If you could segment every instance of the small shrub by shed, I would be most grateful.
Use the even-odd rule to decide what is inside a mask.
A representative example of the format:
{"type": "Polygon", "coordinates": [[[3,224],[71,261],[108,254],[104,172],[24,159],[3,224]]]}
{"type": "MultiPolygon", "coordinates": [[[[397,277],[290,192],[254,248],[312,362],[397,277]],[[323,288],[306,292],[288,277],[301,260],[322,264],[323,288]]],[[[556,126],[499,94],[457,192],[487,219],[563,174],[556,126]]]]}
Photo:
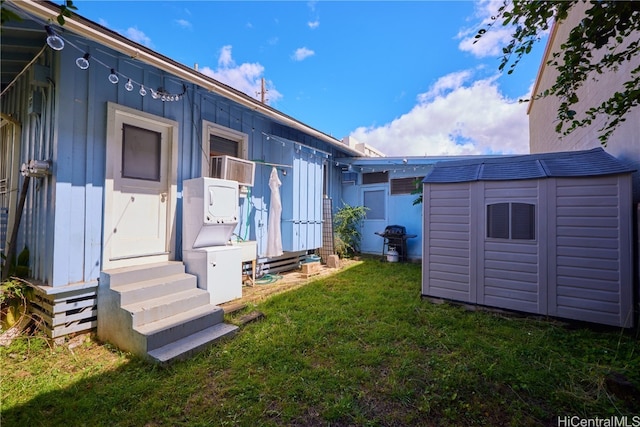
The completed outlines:
{"type": "Polygon", "coordinates": [[[441,162],[423,179],[423,295],[494,307],[623,327],[633,327],[632,189],[630,168],[600,148],[594,150],[441,162]]]}

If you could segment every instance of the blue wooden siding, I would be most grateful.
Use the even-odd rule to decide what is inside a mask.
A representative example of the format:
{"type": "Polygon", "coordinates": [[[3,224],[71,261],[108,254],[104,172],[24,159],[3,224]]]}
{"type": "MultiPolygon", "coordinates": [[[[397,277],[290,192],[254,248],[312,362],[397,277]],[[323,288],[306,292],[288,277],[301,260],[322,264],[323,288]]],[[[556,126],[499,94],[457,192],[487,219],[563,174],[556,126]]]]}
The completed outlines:
{"type": "MultiPolygon", "coordinates": [[[[373,233],[376,231],[384,231],[384,226],[397,224],[405,226],[408,234],[414,234],[418,236],[407,240],[407,254],[410,259],[422,259],[422,204],[413,205],[413,201],[418,197],[412,194],[390,194],[390,182],[380,184],[371,184],[377,188],[381,186],[385,187],[386,209],[384,221],[380,221],[381,225],[379,229],[374,230],[367,227],[362,234],[361,248],[363,253],[381,254],[383,241],[381,237],[373,233]]],[[[342,198],[338,199],[338,203],[334,203],[333,208],[335,212],[343,206],[343,202],[352,206],[363,206],[362,191],[369,186],[363,185],[361,174],[357,173],[357,179],[355,183],[346,182],[342,186],[342,198]]],[[[389,180],[416,176],[420,174],[424,175],[426,169],[423,164],[419,172],[414,171],[412,167],[404,171],[389,171],[389,180]]],[[[345,174],[340,171],[340,182],[342,182],[345,174]]],[[[380,158],[381,163],[386,162],[385,158],[380,158]]]]}
{"type": "MultiPolygon", "coordinates": [[[[180,195],[182,180],[200,176],[202,149],[202,121],[206,120],[248,135],[249,159],[265,162],[284,163],[282,153],[274,152],[274,142],[265,140],[265,134],[276,135],[328,153],[333,157],[345,157],[345,153],[320,140],[288,127],[227,99],[188,83],[185,96],[179,102],[164,102],[152,98],[149,89],[162,87],[171,93],[182,93],[184,81],[91,42],[66,34],[67,39],[94,58],[88,70],[79,70],[74,61],[82,53],[70,46],[57,53],[48,52],[42,61],[51,66],[51,86],[45,82],[40,90],[47,91],[47,99],[55,107],[54,114],[37,123],[26,114],[26,101],[30,92],[28,74],[11,96],[16,110],[26,122],[33,122],[32,129],[23,129],[23,160],[50,158],[53,162],[53,175],[33,183],[22,223],[20,245],[28,244],[32,254],[32,269],[35,278],[52,286],[97,281],[101,270],[102,248],[102,230],[105,170],[107,101],[179,122],[177,188],[180,195]],[[149,94],[141,97],[136,86],[132,92],[125,91],[123,78],[116,86],[107,80],[110,71],[95,60],[106,64],[145,86],[149,94]]],[[[291,215],[308,226],[287,243],[292,250],[298,247],[313,249],[321,246],[322,158],[309,159],[303,150],[298,157],[294,148],[288,158],[298,166],[288,171],[287,192],[297,175],[298,194],[307,194],[312,187],[314,194],[296,207],[291,206],[291,215]],[[307,182],[300,188],[303,178],[307,182]]],[[[266,247],[266,229],[270,191],[268,185],[269,168],[258,167],[254,186],[248,199],[241,201],[242,227],[237,230],[249,239],[258,241],[260,247],[266,247]]],[[[330,185],[329,196],[340,200],[341,194],[337,168],[328,168],[330,185]]],[[[181,202],[179,198],[175,217],[176,255],[181,254],[181,202]]]]}

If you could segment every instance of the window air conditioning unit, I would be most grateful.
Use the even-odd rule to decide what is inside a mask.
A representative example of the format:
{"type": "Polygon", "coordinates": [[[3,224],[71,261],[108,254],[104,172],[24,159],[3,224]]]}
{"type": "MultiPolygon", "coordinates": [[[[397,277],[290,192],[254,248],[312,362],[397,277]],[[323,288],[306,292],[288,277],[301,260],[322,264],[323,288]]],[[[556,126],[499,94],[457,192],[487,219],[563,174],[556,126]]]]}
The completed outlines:
{"type": "Polygon", "coordinates": [[[253,187],[254,183],[255,169],[255,163],[251,161],[225,155],[221,156],[215,156],[211,157],[210,170],[210,177],[228,180],[237,181],[240,186],[244,186],[253,187]]]}

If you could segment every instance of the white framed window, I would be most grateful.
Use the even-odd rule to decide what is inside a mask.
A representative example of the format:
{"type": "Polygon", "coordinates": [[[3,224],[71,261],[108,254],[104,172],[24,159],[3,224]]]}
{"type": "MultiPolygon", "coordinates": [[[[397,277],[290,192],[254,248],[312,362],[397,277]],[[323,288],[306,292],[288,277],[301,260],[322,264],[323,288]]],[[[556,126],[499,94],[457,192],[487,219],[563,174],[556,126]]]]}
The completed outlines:
{"type": "Polygon", "coordinates": [[[496,203],[487,205],[486,209],[487,225],[487,238],[519,240],[535,240],[535,205],[526,203],[496,203]]]}
{"type": "Polygon", "coordinates": [[[207,175],[210,168],[210,157],[225,155],[247,160],[249,155],[248,148],[248,135],[244,133],[207,121],[203,121],[202,150],[202,172],[203,176],[207,175]]]}

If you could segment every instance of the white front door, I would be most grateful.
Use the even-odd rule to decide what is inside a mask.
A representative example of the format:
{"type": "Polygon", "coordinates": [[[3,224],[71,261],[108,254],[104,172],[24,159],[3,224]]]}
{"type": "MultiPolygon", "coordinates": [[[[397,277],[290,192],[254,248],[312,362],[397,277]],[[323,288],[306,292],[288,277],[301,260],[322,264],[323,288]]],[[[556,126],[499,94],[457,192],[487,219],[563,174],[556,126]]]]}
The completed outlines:
{"type": "Polygon", "coordinates": [[[174,219],[175,210],[177,123],[114,104],[109,104],[106,163],[104,241],[103,269],[165,261],[173,259],[174,219]]]}

